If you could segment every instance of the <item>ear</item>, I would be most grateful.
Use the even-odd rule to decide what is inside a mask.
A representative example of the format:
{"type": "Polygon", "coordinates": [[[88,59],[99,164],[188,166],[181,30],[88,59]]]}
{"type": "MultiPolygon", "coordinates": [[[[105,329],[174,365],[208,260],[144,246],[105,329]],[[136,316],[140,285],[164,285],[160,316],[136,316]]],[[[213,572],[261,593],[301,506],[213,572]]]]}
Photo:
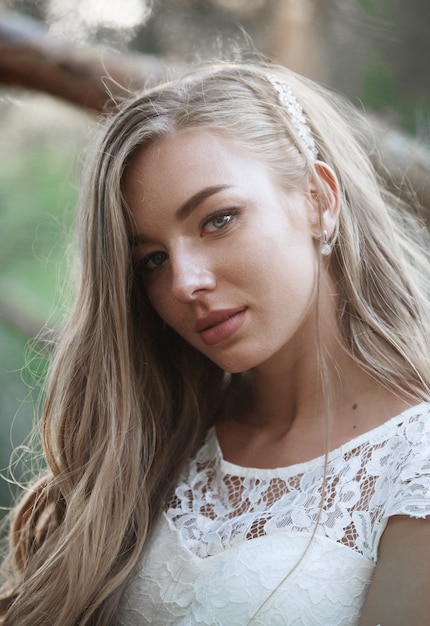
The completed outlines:
{"type": "Polygon", "coordinates": [[[319,238],[322,232],[326,230],[329,240],[335,231],[339,215],[340,207],[340,186],[336,175],[332,168],[322,161],[317,161],[314,165],[315,174],[310,178],[309,185],[309,189],[311,201],[311,210],[310,219],[312,231],[315,236],[319,238]]]}

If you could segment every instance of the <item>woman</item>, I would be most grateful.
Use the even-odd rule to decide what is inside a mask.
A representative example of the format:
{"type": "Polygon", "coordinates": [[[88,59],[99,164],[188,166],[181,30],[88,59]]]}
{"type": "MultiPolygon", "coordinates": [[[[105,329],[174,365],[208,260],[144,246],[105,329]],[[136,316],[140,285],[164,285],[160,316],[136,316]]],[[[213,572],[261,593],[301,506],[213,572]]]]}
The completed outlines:
{"type": "Polygon", "coordinates": [[[4,624],[122,624],[275,624],[326,625],[425,624],[428,615],[430,478],[428,269],[424,237],[409,208],[386,189],[368,159],[368,136],[358,113],[313,83],[282,68],[240,64],[209,67],[153,89],[128,102],[107,126],[84,186],[79,223],[81,279],[75,303],[52,364],[43,421],[43,439],[49,470],[18,505],[11,531],[11,551],[4,590],[4,624]]]}

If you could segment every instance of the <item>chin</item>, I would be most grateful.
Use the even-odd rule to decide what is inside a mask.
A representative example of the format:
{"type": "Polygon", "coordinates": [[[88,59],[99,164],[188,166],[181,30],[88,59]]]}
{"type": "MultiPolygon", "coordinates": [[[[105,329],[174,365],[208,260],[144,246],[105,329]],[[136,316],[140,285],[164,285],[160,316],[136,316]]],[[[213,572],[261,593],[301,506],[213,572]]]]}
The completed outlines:
{"type": "Polygon", "coordinates": [[[234,359],[220,358],[214,358],[210,356],[206,355],[207,357],[221,369],[227,373],[232,374],[236,374],[244,372],[250,368],[248,366],[234,359]]]}
{"type": "Polygon", "coordinates": [[[218,357],[214,358],[208,357],[209,358],[224,371],[230,374],[238,374],[246,372],[256,367],[261,364],[264,359],[257,360],[254,355],[252,358],[248,356],[238,356],[234,357],[225,355],[224,357],[218,357]]]}

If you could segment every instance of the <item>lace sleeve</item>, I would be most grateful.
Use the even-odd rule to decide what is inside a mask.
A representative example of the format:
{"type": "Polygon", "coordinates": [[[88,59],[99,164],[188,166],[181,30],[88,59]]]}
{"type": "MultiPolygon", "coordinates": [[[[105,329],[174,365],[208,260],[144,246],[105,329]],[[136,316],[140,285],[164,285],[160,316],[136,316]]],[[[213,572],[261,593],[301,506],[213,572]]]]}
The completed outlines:
{"type": "Polygon", "coordinates": [[[384,515],[386,519],[394,515],[406,515],[418,518],[424,518],[430,515],[430,414],[427,412],[407,421],[404,425],[403,442],[396,450],[396,458],[392,460],[392,470],[390,478],[392,482],[386,502],[384,515]]]}

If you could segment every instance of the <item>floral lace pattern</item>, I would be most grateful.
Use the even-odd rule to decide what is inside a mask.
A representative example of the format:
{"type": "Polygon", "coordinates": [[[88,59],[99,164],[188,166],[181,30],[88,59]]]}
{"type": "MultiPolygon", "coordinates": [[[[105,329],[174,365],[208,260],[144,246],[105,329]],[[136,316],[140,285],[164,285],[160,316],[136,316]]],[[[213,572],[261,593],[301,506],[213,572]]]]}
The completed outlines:
{"type": "MultiPolygon", "coordinates": [[[[324,457],[286,468],[267,470],[242,468],[224,461],[213,428],[171,500],[167,516],[190,550],[201,558],[215,554],[247,539],[253,539],[286,528],[299,532],[309,532],[316,524],[320,510],[324,479],[324,457]]],[[[398,502],[402,503],[401,513],[419,517],[428,513],[429,505],[421,502],[430,496],[430,429],[423,417],[430,419],[428,405],[421,405],[424,413],[412,411],[408,418],[396,418],[335,450],[329,456],[326,479],[323,511],[319,521],[318,532],[359,552],[375,561],[378,535],[378,525],[392,515],[398,513],[398,502]]]]}
{"type": "Polygon", "coordinates": [[[214,429],[210,429],[205,443],[185,470],[162,520],[123,599],[119,623],[128,626],[140,624],[181,625],[207,624],[225,626],[255,624],[352,626],[357,622],[377,556],[379,540],[390,516],[399,514],[425,518],[430,512],[430,404],[424,402],[329,453],[324,482],[324,457],[290,467],[273,470],[243,468],[227,462],[222,457],[214,429]]]}

